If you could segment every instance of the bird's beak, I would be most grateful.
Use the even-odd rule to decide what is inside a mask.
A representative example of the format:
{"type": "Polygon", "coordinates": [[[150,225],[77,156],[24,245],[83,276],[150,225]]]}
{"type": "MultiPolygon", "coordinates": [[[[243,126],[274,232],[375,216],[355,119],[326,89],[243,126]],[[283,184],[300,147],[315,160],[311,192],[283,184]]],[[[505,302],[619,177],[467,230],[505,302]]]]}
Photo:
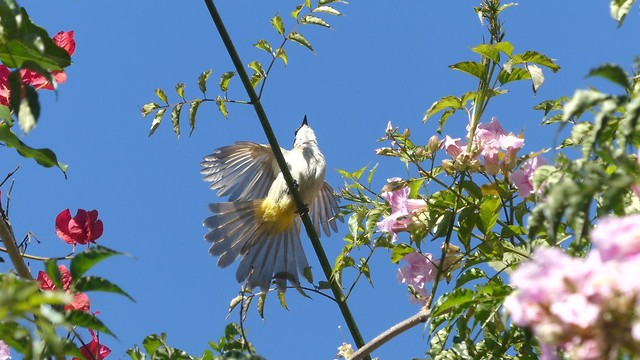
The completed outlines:
{"type": "Polygon", "coordinates": [[[306,125],[308,126],[307,116],[305,115],[303,120],[302,125],[306,125]]]}

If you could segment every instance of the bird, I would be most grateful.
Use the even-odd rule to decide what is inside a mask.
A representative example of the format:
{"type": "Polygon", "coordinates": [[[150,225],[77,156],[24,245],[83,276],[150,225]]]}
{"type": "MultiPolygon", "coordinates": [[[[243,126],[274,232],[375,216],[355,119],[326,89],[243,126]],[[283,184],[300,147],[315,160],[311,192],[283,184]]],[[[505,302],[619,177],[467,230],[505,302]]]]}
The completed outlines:
{"type": "Polygon", "coordinates": [[[201,162],[203,179],[211,183],[209,187],[220,197],[228,196],[228,201],[209,204],[208,208],[214,214],[203,221],[203,225],[209,229],[204,238],[210,243],[209,254],[218,256],[217,265],[225,268],[241,257],[236,273],[236,280],[250,290],[258,287],[265,294],[274,280],[279,293],[285,293],[288,281],[300,290],[299,273],[312,283],[311,272],[300,238],[301,213],[308,211],[317,234],[321,235],[321,229],[328,236],[338,231],[336,221],[339,210],[339,198],[335,191],[325,180],[326,164],[324,156],[319,149],[316,137],[305,116],[301,126],[296,131],[292,150],[281,149],[295,185],[306,208],[298,209],[270,146],[246,141],[237,141],[233,144],[216,149],[201,162]]]}

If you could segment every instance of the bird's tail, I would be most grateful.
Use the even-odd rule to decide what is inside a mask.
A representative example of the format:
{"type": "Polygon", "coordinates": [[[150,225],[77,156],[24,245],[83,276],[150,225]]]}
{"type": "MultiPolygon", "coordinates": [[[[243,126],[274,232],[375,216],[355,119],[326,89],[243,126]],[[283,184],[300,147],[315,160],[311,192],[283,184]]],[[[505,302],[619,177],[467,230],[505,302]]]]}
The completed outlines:
{"type": "Polygon", "coordinates": [[[295,286],[300,287],[298,272],[311,281],[309,267],[299,238],[300,222],[298,217],[288,229],[274,233],[259,215],[261,211],[262,200],[251,201],[242,201],[215,203],[210,204],[209,208],[214,215],[204,220],[204,225],[211,230],[205,235],[205,239],[212,243],[209,252],[215,256],[219,256],[218,263],[219,267],[226,267],[235,261],[239,256],[243,256],[236,273],[237,282],[247,282],[248,288],[252,289],[258,285],[264,293],[268,290],[272,279],[274,278],[279,291],[285,292],[287,279],[295,286]]]}

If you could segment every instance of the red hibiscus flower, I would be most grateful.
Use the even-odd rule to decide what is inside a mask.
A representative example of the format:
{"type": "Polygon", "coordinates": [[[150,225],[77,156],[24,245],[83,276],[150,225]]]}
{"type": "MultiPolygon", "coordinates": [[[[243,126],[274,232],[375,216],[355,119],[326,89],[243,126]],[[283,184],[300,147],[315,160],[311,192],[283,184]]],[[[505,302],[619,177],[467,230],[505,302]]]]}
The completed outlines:
{"type": "MultiPolygon", "coordinates": [[[[65,310],[80,310],[88,313],[90,309],[90,302],[88,296],[83,293],[74,293],[72,302],[64,307],[65,310]]],[[[37,278],[40,289],[49,291],[57,288],[46,272],[39,271],[37,278]]],[[[72,278],[69,269],[64,265],[60,265],[58,268],[61,274],[62,290],[69,292],[72,280],[72,278]]]]}
{"type": "Polygon", "coordinates": [[[55,223],[57,235],[65,242],[74,246],[78,244],[84,245],[90,243],[94,243],[103,234],[103,224],[101,220],[98,220],[98,210],[87,211],[83,209],[78,209],[76,216],[72,218],[69,209],[65,209],[57,215],[55,223]]]}
{"type": "MultiPolygon", "coordinates": [[[[92,337],[92,341],[89,343],[81,347],[80,350],[85,359],[90,359],[101,360],[106,358],[111,352],[109,348],[101,344],[100,344],[99,340],[93,331],[90,328],[89,331],[92,337]]],[[[81,359],[73,357],[73,360],[79,360],[81,359]]]]}

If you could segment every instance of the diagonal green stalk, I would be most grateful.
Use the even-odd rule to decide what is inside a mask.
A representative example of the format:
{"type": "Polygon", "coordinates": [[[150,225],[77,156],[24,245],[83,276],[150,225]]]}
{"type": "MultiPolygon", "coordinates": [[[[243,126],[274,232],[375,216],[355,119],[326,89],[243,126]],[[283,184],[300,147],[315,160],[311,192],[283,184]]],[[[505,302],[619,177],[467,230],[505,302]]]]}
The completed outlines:
{"type": "MultiPolygon", "coordinates": [[[[285,180],[298,209],[305,209],[306,207],[300,196],[288,167],[264,109],[250,81],[249,77],[221,18],[212,0],[204,0],[211,17],[235,67],[258,117],[285,180]]],[[[309,216],[308,212],[301,211],[301,217],[307,233],[311,241],[322,268],[344,319],[358,349],[365,344],[356,323],[346,302],[341,286],[332,275],[332,268],[309,216]]]]}

